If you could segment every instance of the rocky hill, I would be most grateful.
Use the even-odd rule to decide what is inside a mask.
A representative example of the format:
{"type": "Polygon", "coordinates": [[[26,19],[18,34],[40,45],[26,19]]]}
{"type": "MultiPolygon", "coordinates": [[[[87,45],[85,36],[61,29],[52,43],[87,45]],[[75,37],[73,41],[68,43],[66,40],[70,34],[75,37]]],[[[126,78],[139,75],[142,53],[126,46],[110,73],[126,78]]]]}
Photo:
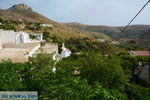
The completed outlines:
{"type": "Polygon", "coordinates": [[[32,8],[27,6],[28,5],[22,4],[17,4],[19,5],[14,5],[7,10],[13,11],[11,10],[27,10],[32,11],[32,8]]]}
{"type": "Polygon", "coordinates": [[[26,17],[13,12],[8,10],[1,10],[0,8],[0,17],[5,20],[11,20],[25,22],[39,22],[37,20],[29,18],[30,17],[26,17]]]}
{"type": "Polygon", "coordinates": [[[113,39],[118,40],[125,42],[129,40],[130,39],[134,39],[138,41],[139,43],[145,46],[149,45],[150,43],[150,25],[131,25],[122,33],[119,32],[125,27],[118,27],[102,26],[96,25],[98,26],[79,24],[81,23],[66,23],[66,24],[53,21],[54,20],[49,19],[42,15],[32,10],[32,8],[27,6],[28,5],[20,4],[19,5],[15,5],[11,7],[6,10],[0,10],[0,18],[7,20],[12,20],[21,22],[43,23],[47,24],[51,24],[54,26],[52,30],[48,30],[51,34],[62,38],[79,37],[87,37],[102,38],[108,40],[109,40],[113,39]]]}
{"type": "Polygon", "coordinates": [[[11,7],[6,10],[0,10],[0,18],[1,18],[5,20],[9,20],[7,21],[12,20],[22,22],[30,22],[35,23],[52,24],[54,26],[52,30],[49,30],[51,34],[62,38],[79,37],[92,37],[92,38],[96,36],[96,37],[101,38],[110,39],[108,35],[107,37],[106,35],[100,33],[100,34],[96,32],[90,32],[85,30],[81,30],[67,26],[67,25],[57,22],[53,21],[54,20],[49,19],[42,15],[32,10],[32,8],[27,6],[28,5],[21,4],[17,4],[19,5],[15,5],[11,7]]]}

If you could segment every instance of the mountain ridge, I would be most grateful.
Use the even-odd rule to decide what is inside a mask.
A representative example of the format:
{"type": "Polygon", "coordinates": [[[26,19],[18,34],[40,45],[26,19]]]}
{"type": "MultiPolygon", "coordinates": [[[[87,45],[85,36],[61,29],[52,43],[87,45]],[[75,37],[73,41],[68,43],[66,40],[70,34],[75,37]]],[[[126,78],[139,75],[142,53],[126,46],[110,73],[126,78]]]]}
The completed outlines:
{"type": "Polygon", "coordinates": [[[120,31],[125,27],[123,26],[113,26],[95,25],[87,25],[80,23],[76,22],[66,23],[60,23],[52,20],[32,10],[32,8],[28,7],[29,6],[22,4],[18,4],[20,5],[15,5],[11,7],[6,10],[0,10],[0,18],[2,18],[8,20],[13,20],[25,22],[41,23],[46,24],[51,24],[54,26],[53,30],[50,30],[50,33],[54,35],[62,38],[79,37],[90,37],[98,39],[100,38],[108,40],[115,40],[127,41],[130,39],[134,39],[143,44],[148,42],[149,43],[150,43],[149,36],[150,25],[131,25],[123,32],[125,33],[120,33],[120,31]],[[145,33],[147,37],[143,36],[145,33]],[[139,41],[145,41],[144,43],[139,41]],[[145,38],[140,38],[143,37],[145,38]],[[147,40],[144,40],[145,39],[147,40]]]}
{"type": "Polygon", "coordinates": [[[95,25],[86,25],[78,23],[79,24],[75,23],[65,23],[67,26],[78,29],[83,30],[89,31],[92,32],[102,33],[108,36],[113,39],[126,42],[131,39],[133,39],[137,40],[138,43],[143,45],[144,46],[150,46],[149,43],[150,45],[150,25],[141,25],[143,24],[135,25],[130,25],[122,34],[121,31],[125,26],[117,26],[119,27],[113,26],[115,27],[111,26],[107,26],[95,25]],[[147,37],[143,36],[146,34],[147,37]],[[143,37],[145,38],[142,38],[143,37]]]}
{"type": "Polygon", "coordinates": [[[86,36],[93,38],[96,36],[101,38],[110,39],[109,36],[107,36],[101,33],[91,32],[83,30],[81,30],[67,26],[67,25],[54,21],[38,13],[32,10],[29,9],[31,8],[26,5],[22,4],[18,4],[18,5],[19,6],[15,5],[11,7],[6,10],[0,10],[0,18],[7,20],[11,20],[25,22],[39,23],[48,24],[52,24],[54,26],[52,31],[51,29],[49,32],[53,35],[63,38],[78,37],[88,37],[86,36]]]}

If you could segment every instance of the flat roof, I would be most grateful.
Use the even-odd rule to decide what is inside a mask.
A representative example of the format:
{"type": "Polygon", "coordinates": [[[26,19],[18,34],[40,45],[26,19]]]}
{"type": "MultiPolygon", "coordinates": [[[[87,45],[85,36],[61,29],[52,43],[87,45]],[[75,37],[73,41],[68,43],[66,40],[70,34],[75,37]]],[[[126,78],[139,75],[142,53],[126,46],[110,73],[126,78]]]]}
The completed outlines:
{"type": "MultiPolygon", "coordinates": [[[[58,44],[52,43],[46,43],[45,46],[40,47],[42,48],[42,53],[45,53],[50,54],[54,53],[58,54],[58,44]]],[[[34,54],[38,54],[41,53],[41,50],[39,50],[34,53],[34,54]]]]}
{"type": "Polygon", "coordinates": [[[2,49],[0,51],[0,61],[5,60],[11,59],[13,62],[24,62],[28,61],[28,56],[26,56],[27,53],[32,50],[37,46],[40,44],[38,43],[27,43],[25,44],[4,44],[2,49]]]}

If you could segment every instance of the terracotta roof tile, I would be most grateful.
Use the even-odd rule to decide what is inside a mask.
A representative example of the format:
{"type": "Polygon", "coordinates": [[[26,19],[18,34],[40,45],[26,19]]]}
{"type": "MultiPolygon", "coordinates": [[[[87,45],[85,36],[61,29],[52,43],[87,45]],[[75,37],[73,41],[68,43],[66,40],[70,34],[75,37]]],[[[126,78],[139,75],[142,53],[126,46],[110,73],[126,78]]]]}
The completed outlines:
{"type": "Polygon", "coordinates": [[[131,51],[134,55],[139,56],[150,56],[150,52],[148,51],[131,51]]]}

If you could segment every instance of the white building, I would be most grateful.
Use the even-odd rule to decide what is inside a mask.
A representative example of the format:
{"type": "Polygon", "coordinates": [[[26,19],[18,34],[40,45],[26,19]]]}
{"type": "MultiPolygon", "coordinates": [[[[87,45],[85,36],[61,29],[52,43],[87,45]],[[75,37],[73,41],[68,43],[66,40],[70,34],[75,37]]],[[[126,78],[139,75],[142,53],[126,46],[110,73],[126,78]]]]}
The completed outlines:
{"type": "Polygon", "coordinates": [[[134,57],[137,56],[150,56],[150,52],[148,51],[128,51],[129,54],[134,57]]]}
{"type": "Polygon", "coordinates": [[[13,30],[2,30],[1,28],[0,32],[1,36],[1,40],[2,44],[13,43],[15,44],[15,35],[13,30]]]}
{"type": "Polygon", "coordinates": [[[53,27],[53,25],[49,24],[40,24],[41,27],[53,27]]]}
{"type": "Polygon", "coordinates": [[[121,44],[117,41],[112,41],[111,44],[114,45],[118,45],[121,44]]]}
{"type": "Polygon", "coordinates": [[[105,39],[96,39],[101,42],[106,42],[105,39]]]}
{"type": "Polygon", "coordinates": [[[62,44],[62,50],[60,56],[61,60],[63,58],[69,57],[71,55],[71,51],[69,49],[65,48],[65,46],[63,42],[62,44]]]}
{"type": "Polygon", "coordinates": [[[28,33],[22,32],[15,32],[12,30],[1,30],[3,29],[0,30],[1,42],[3,44],[8,44],[9,43],[16,44],[29,43],[30,42],[29,35],[28,33]]]}
{"type": "Polygon", "coordinates": [[[15,36],[16,44],[18,44],[29,43],[30,41],[29,34],[25,32],[15,32],[15,36]]]}
{"type": "Polygon", "coordinates": [[[36,39],[40,41],[44,40],[43,39],[43,34],[33,34],[33,37],[34,35],[36,39]]]}

